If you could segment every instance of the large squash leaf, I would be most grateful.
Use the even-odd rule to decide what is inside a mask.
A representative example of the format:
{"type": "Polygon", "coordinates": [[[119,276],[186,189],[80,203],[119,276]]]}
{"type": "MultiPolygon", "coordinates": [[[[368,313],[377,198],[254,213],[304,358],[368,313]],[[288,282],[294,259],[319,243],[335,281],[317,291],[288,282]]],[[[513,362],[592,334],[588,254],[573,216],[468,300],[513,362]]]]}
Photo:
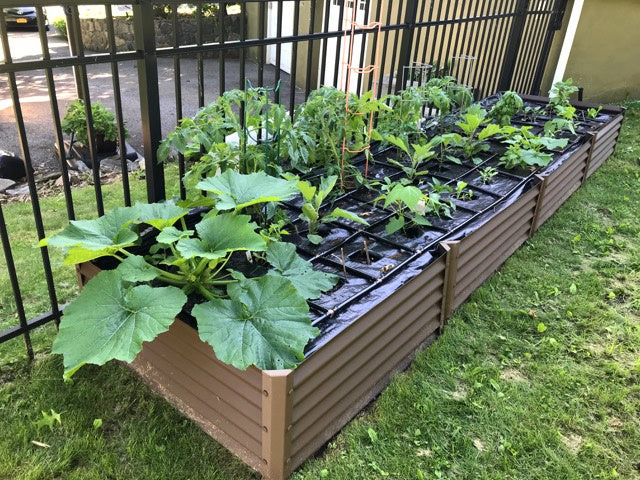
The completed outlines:
{"type": "Polygon", "coordinates": [[[138,212],[137,219],[139,222],[148,224],[159,230],[169,227],[173,225],[188,213],[188,210],[171,203],[154,203],[152,204],[137,204],[131,208],[138,212]]]}
{"type": "Polygon", "coordinates": [[[303,350],[308,341],[316,336],[320,331],[310,325],[307,302],[300,296],[292,283],[286,278],[268,275],[257,279],[250,279],[228,287],[229,300],[217,299],[194,306],[192,313],[197,320],[200,338],[211,345],[220,360],[243,370],[252,365],[262,369],[281,369],[292,368],[303,359],[303,350]]]}
{"type": "Polygon", "coordinates": [[[220,210],[241,209],[256,204],[288,200],[298,193],[295,181],[285,180],[270,176],[261,171],[249,174],[241,174],[232,170],[227,170],[221,175],[207,178],[197,184],[196,188],[213,193],[217,195],[216,209],[220,210]]]}
{"type": "Polygon", "coordinates": [[[313,269],[312,264],[299,256],[296,252],[295,246],[291,243],[275,242],[270,244],[266,252],[267,261],[275,268],[268,273],[273,276],[285,277],[291,281],[301,296],[307,299],[318,299],[323,292],[329,290],[338,282],[339,277],[335,275],[313,269]]]}
{"type": "Polygon", "coordinates": [[[243,250],[254,251],[262,251],[266,250],[266,244],[262,237],[255,231],[256,225],[250,222],[250,217],[246,215],[236,215],[229,213],[203,219],[196,227],[200,238],[183,238],[175,245],[183,258],[187,259],[195,257],[200,257],[212,260],[225,257],[230,252],[243,250]]]}
{"type": "Polygon", "coordinates": [[[60,330],[52,348],[53,353],[64,354],[65,377],[69,377],[83,365],[87,363],[101,365],[112,359],[132,362],[141,350],[143,342],[152,340],[161,333],[167,331],[186,301],[186,295],[176,287],[153,288],[146,285],[134,286],[124,280],[118,270],[101,272],[88,283],[76,300],[65,309],[60,325],[60,330]]]}
{"type": "Polygon", "coordinates": [[[62,231],[48,238],[41,240],[40,246],[48,245],[69,249],[64,260],[64,264],[73,264],[91,260],[103,256],[112,255],[120,249],[133,245],[138,239],[138,234],[130,229],[129,225],[137,220],[139,213],[130,207],[124,207],[115,209],[101,217],[93,220],[74,220],[62,231]]]}

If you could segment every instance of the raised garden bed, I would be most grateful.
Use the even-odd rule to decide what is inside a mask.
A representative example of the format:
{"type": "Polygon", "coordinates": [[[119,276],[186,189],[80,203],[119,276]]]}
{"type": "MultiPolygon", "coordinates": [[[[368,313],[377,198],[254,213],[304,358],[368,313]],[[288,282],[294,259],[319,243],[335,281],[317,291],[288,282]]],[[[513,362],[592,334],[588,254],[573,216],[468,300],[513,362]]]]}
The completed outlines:
{"type": "MultiPolygon", "coordinates": [[[[508,258],[543,223],[611,152],[617,136],[622,112],[612,108],[602,109],[609,117],[573,139],[570,145],[554,154],[554,162],[542,169],[502,169],[497,160],[502,147],[495,141],[477,162],[441,165],[434,160],[426,166],[439,183],[454,186],[462,180],[474,195],[457,199],[452,192],[442,194],[458,206],[450,217],[430,217],[431,224],[386,235],[385,226],[394,213],[375,202],[379,192],[359,188],[336,199],[332,205],[368,218],[368,227],[342,218],[331,223],[321,247],[308,242],[303,226],[286,239],[296,244],[299,254],[312,262],[317,269],[337,274],[342,278],[335,288],[310,302],[312,323],[321,333],[307,345],[304,361],[294,370],[262,370],[252,367],[242,371],[218,361],[210,346],[201,341],[189,317],[183,313],[168,331],[145,345],[131,366],[150,386],[213,437],[269,480],[283,479],[321,447],[383,389],[393,375],[407,366],[415,352],[435,338],[452,312],[508,258]],[[480,181],[480,168],[495,167],[495,179],[488,184],[480,181]]],[[[393,154],[386,150],[377,152],[369,170],[373,176],[396,178],[403,175],[401,168],[385,159],[393,154]]],[[[100,271],[93,263],[84,263],[78,266],[79,280],[82,286],[100,271]]],[[[301,206],[295,199],[285,204],[294,218],[301,206]]],[[[545,100],[526,97],[533,103],[545,100]]]]}

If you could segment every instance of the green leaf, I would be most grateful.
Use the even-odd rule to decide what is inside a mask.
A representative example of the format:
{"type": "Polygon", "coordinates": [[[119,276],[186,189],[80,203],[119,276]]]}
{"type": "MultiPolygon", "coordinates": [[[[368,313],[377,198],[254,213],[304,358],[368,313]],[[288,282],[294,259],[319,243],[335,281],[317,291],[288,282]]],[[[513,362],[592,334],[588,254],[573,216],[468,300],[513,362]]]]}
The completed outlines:
{"type": "Polygon", "coordinates": [[[542,322],[537,325],[537,329],[539,333],[544,333],[547,329],[546,325],[542,322]]]}
{"type": "Polygon", "coordinates": [[[153,288],[146,285],[132,287],[130,283],[123,280],[121,273],[116,270],[101,272],[88,283],[74,302],[67,307],[62,318],[58,335],[54,342],[52,352],[64,355],[65,378],[68,378],[83,365],[87,363],[102,365],[112,359],[132,362],[141,350],[143,342],[152,340],[161,333],[167,331],[186,302],[186,295],[176,287],[153,288]]]}
{"type": "Polygon", "coordinates": [[[44,411],[41,411],[43,418],[39,419],[38,421],[34,422],[39,432],[45,425],[52,431],[56,422],[60,425],[62,424],[61,419],[61,413],[56,412],[55,410],[51,409],[51,415],[44,411]]]}
{"type": "Polygon", "coordinates": [[[184,238],[190,237],[194,232],[193,230],[187,230],[183,231],[178,229],[174,227],[166,227],[160,232],[156,238],[157,242],[164,244],[170,245],[184,238]]]}
{"type": "Polygon", "coordinates": [[[146,262],[143,256],[132,255],[124,259],[117,268],[117,270],[123,279],[130,282],[140,282],[151,281],[159,276],[159,271],[146,262]]]}
{"type": "Polygon", "coordinates": [[[40,246],[48,245],[69,249],[63,263],[68,264],[79,263],[101,257],[115,254],[119,250],[134,245],[139,235],[130,229],[129,225],[137,220],[139,214],[131,207],[115,208],[103,216],[93,220],[74,220],[62,231],[48,238],[41,240],[40,246]]]}
{"type": "Polygon", "coordinates": [[[393,217],[391,218],[385,228],[386,233],[390,235],[396,232],[404,227],[405,223],[404,217],[400,215],[401,216],[393,217]]]}
{"type": "Polygon", "coordinates": [[[217,194],[218,198],[216,205],[217,210],[241,209],[255,204],[288,200],[298,192],[296,182],[277,178],[268,175],[262,171],[245,175],[232,170],[227,170],[222,175],[208,178],[198,183],[196,188],[217,194]]]}
{"type": "Polygon", "coordinates": [[[332,212],[324,217],[322,221],[330,221],[336,218],[342,218],[366,225],[369,225],[369,223],[354,213],[340,208],[335,208],[332,212]]]}
{"type": "Polygon", "coordinates": [[[386,141],[400,149],[408,155],[410,155],[409,149],[407,145],[403,139],[399,137],[397,137],[393,135],[386,135],[384,138],[386,141]]]}
{"type": "Polygon", "coordinates": [[[297,181],[296,186],[302,194],[304,199],[308,202],[312,200],[316,192],[316,187],[311,185],[308,181],[297,181]]]}
{"type": "Polygon", "coordinates": [[[103,420],[100,418],[96,418],[93,422],[93,427],[95,430],[99,430],[102,426],[103,424],[103,420]]]}
{"type": "Polygon", "coordinates": [[[181,239],[176,246],[178,251],[185,259],[200,257],[212,260],[225,257],[229,253],[235,251],[263,251],[267,248],[264,239],[255,231],[257,227],[254,223],[250,223],[251,217],[246,215],[236,215],[229,213],[204,219],[195,226],[200,238],[195,239],[191,238],[181,239]]]}
{"type": "Polygon", "coordinates": [[[492,123],[488,125],[478,133],[478,140],[482,141],[488,138],[496,135],[501,133],[502,129],[500,125],[492,123]]]}
{"type": "Polygon", "coordinates": [[[322,292],[329,290],[337,284],[339,276],[320,271],[314,270],[311,262],[302,259],[296,252],[295,246],[291,243],[275,242],[270,244],[266,252],[267,261],[275,268],[269,272],[269,275],[280,276],[284,277],[290,280],[296,288],[299,294],[306,299],[314,299],[319,298],[322,292]]]}
{"type": "Polygon", "coordinates": [[[575,283],[572,283],[569,288],[569,290],[570,294],[575,295],[577,292],[577,287],[575,283]]]}
{"type": "Polygon", "coordinates": [[[315,234],[307,234],[307,238],[312,244],[316,245],[320,244],[323,240],[322,236],[315,234]]]}
{"type": "Polygon", "coordinates": [[[229,300],[217,299],[195,306],[192,312],[198,323],[198,330],[200,338],[212,346],[219,360],[232,365],[242,370],[254,365],[261,369],[280,369],[293,368],[304,358],[303,350],[308,341],[320,332],[310,324],[307,303],[298,293],[292,282],[285,278],[268,275],[260,278],[247,280],[240,285],[234,284],[228,288],[229,300]]]}
{"type": "Polygon", "coordinates": [[[137,219],[139,222],[148,224],[159,230],[161,230],[174,224],[188,213],[188,210],[171,203],[153,203],[151,204],[137,204],[131,208],[138,213],[137,219]]]}

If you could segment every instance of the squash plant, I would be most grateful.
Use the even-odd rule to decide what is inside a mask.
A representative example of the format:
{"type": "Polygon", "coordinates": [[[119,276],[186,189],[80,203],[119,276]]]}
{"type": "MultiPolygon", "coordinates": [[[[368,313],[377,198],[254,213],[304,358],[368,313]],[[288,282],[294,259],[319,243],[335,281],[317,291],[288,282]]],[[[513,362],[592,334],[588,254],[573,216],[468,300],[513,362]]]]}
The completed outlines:
{"type": "Polygon", "coordinates": [[[302,358],[304,346],[319,333],[309,322],[307,299],[317,298],[336,284],[338,278],[334,275],[314,270],[311,264],[297,255],[294,244],[265,240],[246,211],[253,206],[290,199],[298,192],[295,182],[268,176],[264,171],[246,175],[229,170],[222,175],[204,180],[197,187],[208,191],[214,206],[192,229],[185,220],[188,211],[171,203],[142,205],[115,209],[98,219],[73,221],[61,232],[43,240],[41,244],[67,249],[64,264],[73,264],[111,256],[120,261],[116,269],[103,271],[91,280],[76,299],[65,310],[52,351],[64,355],[65,376],[69,377],[86,363],[101,365],[113,359],[131,362],[142,349],[142,343],[151,340],[168,329],[187,302],[187,295],[193,295],[197,303],[191,312],[197,321],[199,337],[212,346],[219,360],[241,369],[254,365],[263,369],[293,368],[302,358]],[[139,253],[139,244],[150,235],[152,242],[147,253],[139,253]],[[244,265],[245,272],[236,271],[244,265]]]}

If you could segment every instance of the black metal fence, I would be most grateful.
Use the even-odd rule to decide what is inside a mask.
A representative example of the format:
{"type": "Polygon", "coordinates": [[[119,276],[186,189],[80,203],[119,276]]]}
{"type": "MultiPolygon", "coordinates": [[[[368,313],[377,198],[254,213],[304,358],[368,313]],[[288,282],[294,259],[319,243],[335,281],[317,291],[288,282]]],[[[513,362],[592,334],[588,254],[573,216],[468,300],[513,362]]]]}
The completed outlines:
{"type": "MultiPolygon", "coordinates": [[[[194,1],[195,9],[187,14],[178,2],[160,3],[140,0],[129,6],[125,1],[102,1],[98,7],[104,14],[102,34],[95,23],[88,25],[81,13],[87,1],[70,1],[63,5],[47,0],[5,0],[0,11],[0,38],[5,59],[0,65],[0,93],[7,92],[15,119],[17,146],[25,165],[31,207],[38,239],[50,232],[45,231],[34,167],[45,153],[31,147],[35,136],[50,138],[58,153],[66,150],[60,115],[69,99],[59,99],[61,72],[70,72],[75,95],[84,100],[97,216],[104,214],[104,202],[90,102],[97,97],[113,108],[117,120],[119,145],[125,145],[125,122],[136,146],[143,151],[148,201],[165,199],[165,172],[155,153],[164,134],[176,122],[230,88],[244,88],[247,80],[260,87],[283,82],[283,102],[291,110],[320,84],[338,85],[344,37],[345,16],[355,7],[359,23],[382,22],[380,30],[356,29],[355,63],[363,66],[377,61],[376,45],[381,49],[379,95],[401,89],[411,82],[424,82],[432,75],[452,74],[473,88],[478,97],[500,90],[513,89],[523,93],[539,93],[552,42],[562,22],[567,0],[282,0],[275,1],[249,0],[232,3],[194,1]],[[27,8],[26,2],[36,6],[38,52],[30,56],[16,50],[14,31],[7,28],[15,9],[27,8]],[[44,78],[42,88],[48,101],[43,111],[52,118],[48,130],[29,128],[34,118],[22,108],[35,71],[44,78]],[[61,6],[68,33],[68,49],[51,48],[44,7],[61,6]],[[93,51],[91,32],[102,47],[102,52],[93,51]],[[193,38],[185,39],[184,31],[193,28],[193,38]],[[104,78],[96,88],[97,77],[104,78]]],[[[0,280],[10,283],[15,305],[0,311],[7,317],[16,314],[18,323],[0,332],[0,343],[22,335],[30,358],[33,354],[29,332],[46,323],[59,321],[61,311],[48,250],[39,248],[51,312],[28,320],[7,226],[0,199],[0,238],[4,254],[4,266],[0,260],[0,280]]],[[[60,173],[68,220],[75,219],[75,208],[67,162],[59,155],[55,162],[60,173]]],[[[123,205],[131,205],[128,165],[124,150],[121,155],[123,205]]],[[[372,78],[364,76],[357,83],[358,92],[372,87],[372,78]]],[[[179,176],[185,173],[184,161],[179,160],[179,176]]]]}

